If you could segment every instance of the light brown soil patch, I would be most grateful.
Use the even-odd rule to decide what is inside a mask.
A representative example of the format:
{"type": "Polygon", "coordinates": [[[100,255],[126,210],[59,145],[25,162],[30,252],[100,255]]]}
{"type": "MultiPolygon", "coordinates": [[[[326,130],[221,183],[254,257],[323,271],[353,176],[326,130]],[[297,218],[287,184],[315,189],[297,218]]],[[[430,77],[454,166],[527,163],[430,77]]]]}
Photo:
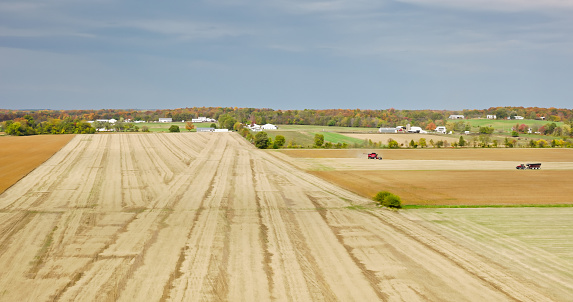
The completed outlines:
{"type": "Polygon", "coordinates": [[[367,198],[372,198],[378,191],[388,191],[400,196],[404,204],[413,205],[512,205],[535,204],[573,204],[573,187],[570,181],[573,177],[573,170],[555,171],[521,171],[513,170],[511,171],[312,171],[311,173],[367,198]]]}
{"type": "Polygon", "coordinates": [[[49,158],[72,139],[75,135],[38,135],[36,136],[25,136],[21,137],[7,136],[0,136],[0,194],[49,158]]]}
{"type": "Polygon", "coordinates": [[[292,149],[280,150],[280,152],[294,158],[367,158],[367,154],[371,152],[376,152],[385,159],[406,160],[473,160],[496,161],[514,161],[561,162],[573,162],[573,149],[562,149],[548,148],[544,149],[516,148],[461,148],[457,149],[447,148],[441,149],[349,149],[335,150],[313,149],[292,149]]]}

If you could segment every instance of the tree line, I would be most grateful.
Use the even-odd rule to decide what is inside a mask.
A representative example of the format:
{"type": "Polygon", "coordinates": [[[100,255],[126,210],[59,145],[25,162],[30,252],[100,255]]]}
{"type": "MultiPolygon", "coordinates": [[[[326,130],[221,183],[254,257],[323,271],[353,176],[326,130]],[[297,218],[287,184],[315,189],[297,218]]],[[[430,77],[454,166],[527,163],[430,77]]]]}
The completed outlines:
{"type": "Polygon", "coordinates": [[[152,110],[133,110],[115,109],[89,110],[14,110],[0,109],[0,121],[16,120],[27,115],[32,117],[36,121],[41,122],[53,119],[65,120],[70,118],[74,120],[92,121],[98,119],[121,119],[136,121],[156,121],[160,118],[171,117],[175,121],[187,121],[202,116],[219,120],[223,116],[228,116],[244,124],[252,123],[261,124],[267,123],[293,125],[311,125],[357,127],[394,127],[398,125],[415,124],[425,129],[430,123],[443,125],[450,115],[463,115],[467,118],[484,118],[488,115],[496,115],[497,119],[506,119],[507,117],[522,116],[526,119],[544,119],[551,122],[564,122],[573,121],[573,109],[526,107],[493,107],[486,109],[478,109],[456,111],[448,110],[397,110],[392,108],[376,110],[348,109],[331,109],[317,110],[313,109],[295,110],[277,110],[265,108],[209,107],[194,107],[187,108],[152,110]]]}
{"type": "MultiPolygon", "coordinates": [[[[90,130],[86,121],[94,121],[98,119],[115,119],[119,121],[156,121],[160,118],[170,117],[175,121],[189,121],[202,116],[219,120],[219,128],[236,129],[236,124],[258,124],[309,125],[376,128],[381,127],[393,127],[410,124],[419,126],[424,129],[433,130],[438,125],[446,126],[449,131],[460,131],[467,130],[468,124],[462,121],[452,121],[447,119],[451,115],[463,115],[467,118],[484,118],[489,115],[496,115],[497,119],[505,119],[509,117],[522,116],[527,119],[545,119],[549,124],[537,130],[544,134],[553,134],[563,136],[571,135],[570,126],[573,121],[573,109],[546,108],[532,107],[492,107],[487,109],[454,111],[448,110],[397,110],[393,108],[376,110],[346,109],[331,109],[317,110],[313,109],[295,110],[277,110],[265,108],[207,107],[187,108],[152,110],[135,110],[113,109],[91,110],[14,110],[0,109],[0,121],[5,132],[11,124],[10,132],[24,135],[50,133],[89,133],[90,130]],[[569,124],[569,128],[553,127],[551,123],[564,122],[569,124]]],[[[132,124],[127,122],[117,131],[140,131],[132,124]]],[[[524,129],[521,125],[517,125],[516,132],[524,129]]],[[[104,125],[110,128],[118,126],[104,125]]]]}

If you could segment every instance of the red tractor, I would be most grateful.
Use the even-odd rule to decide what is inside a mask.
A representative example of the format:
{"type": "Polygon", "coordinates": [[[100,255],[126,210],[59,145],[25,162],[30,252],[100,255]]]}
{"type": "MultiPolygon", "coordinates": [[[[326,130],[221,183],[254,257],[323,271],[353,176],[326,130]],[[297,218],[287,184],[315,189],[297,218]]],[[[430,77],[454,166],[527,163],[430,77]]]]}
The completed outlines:
{"type": "Polygon", "coordinates": [[[368,159],[377,159],[382,160],[382,158],[380,155],[379,157],[377,153],[369,153],[368,155],[368,159]]]}

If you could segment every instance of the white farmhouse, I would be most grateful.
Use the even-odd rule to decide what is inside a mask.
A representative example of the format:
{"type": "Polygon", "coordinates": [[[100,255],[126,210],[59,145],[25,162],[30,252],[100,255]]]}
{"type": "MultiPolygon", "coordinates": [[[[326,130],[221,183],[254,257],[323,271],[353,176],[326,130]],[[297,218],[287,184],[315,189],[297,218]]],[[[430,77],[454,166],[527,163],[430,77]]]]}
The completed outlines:
{"type": "Polygon", "coordinates": [[[159,122],[162,123],[170,123],[172,122],[172,118],[159,118],[159,122]]]}
{"type": "Polygon", "coordinates": [[[463,119],[465,118],[464,115],[451,115],[450,114],[449,119],[463,119]]]}
{"type": "Polygon", "coordinates": [[[496,119],[496,115],[487,115],[486,118],[489,119],[496,119]]]}
{"type": "Polygon", "coordinates": [[[514,119],[518,120],[522,120],[525,118],[522,116],[514,116],[514,119]]]}
{"type": "Polygon", "coordinates": [[[435,130],[438,133],[446,134],[447,131],[445,126],[437,126],[435,130]]]}

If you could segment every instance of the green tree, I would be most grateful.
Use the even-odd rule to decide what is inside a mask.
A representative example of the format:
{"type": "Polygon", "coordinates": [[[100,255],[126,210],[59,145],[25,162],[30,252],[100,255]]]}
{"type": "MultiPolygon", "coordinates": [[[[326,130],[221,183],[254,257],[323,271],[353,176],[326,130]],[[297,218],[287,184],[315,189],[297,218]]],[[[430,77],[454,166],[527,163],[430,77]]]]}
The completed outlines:
{"type": "Polygon", "coordinates": [[[314,146],[317,147],[322,147],[322,146],[324,143],[324,136],[321,134],[315,134],[314,139],[314,146]]]}
{"type": "Polygon", "coordinates": [[[389,139],[388,142],[388,148],[394,149],[399,148],[399,146],[398,142],[392,139],[389,139]]]}
{"type": "Polygon", "coordinates": [[[427,147],[426,139],[424,138],[420,138],[418,143],[421,148],[423,148],[427,147]]]}
{"type": "Polygon", "coordinates": [[[494,132],[494,128],[492,127],[480,127],[479,129],[479,133],[482,134],[492,134],[494,132]]]}
{"type": "Polygon", "coordinates": [[[262,131],[256,134],[254,140],[255,146],[260,149],[267,149],[269,145],[269,138],[267,133],[262,131]]]}
{"type": "Polygon", "coordinates": [[[12,122],[6,129],[6,134],[16,136],[21,136],[25,135],[25,130],[21,123],[19,122],[12,122]]]}
{"type": "Polygon", "coordinates": [[[378,205],[393,208],[401,208],[401,201],[400,197],[391,193],[387,191],[381,191],[376,194],[373,198],[373,199],[378,205]]]}
{"type": "Polygon", "coordinates": [[[171,125],[169,128],[169,132],[180,132],[180,130],[179,126],[175,125],[171,125]]]}
{"type": "Polygon", "coordinates": [[[285,137],[281,135],[277,135],[275,138],[274,144],[280,148],[280,147],[284,146],[285,142],[285,137]]]}
{"type": "Polygon", "coordinates": [[[466,141],[464,140],[463,136],[460,136],[458,143],[458,144],[460,147],[464,147],[466,145],[466,141]]]}

